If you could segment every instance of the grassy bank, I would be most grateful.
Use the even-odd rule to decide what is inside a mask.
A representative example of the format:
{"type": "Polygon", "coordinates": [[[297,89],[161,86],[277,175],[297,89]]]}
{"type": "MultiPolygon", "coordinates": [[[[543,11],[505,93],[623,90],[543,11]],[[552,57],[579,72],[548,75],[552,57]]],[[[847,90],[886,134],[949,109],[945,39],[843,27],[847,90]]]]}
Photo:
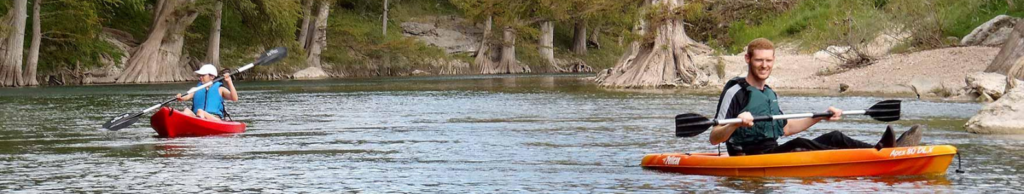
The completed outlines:
{"type": "Polygon", "coordinates": [[[700,34],[694,37],[731,53],[740,53],[747,42],[759,37],[765,37],[777,41],[791,41],[800,43],[801,49],[805,51],[817,51],[844,38],[844,34],[855,34],[858,39],[872,38],[886,30],[903,30],[910,33],[912,39],[908,46],[910,51],[946,47],[956,45],[948,37],[962,38],[971,32],[974,28],[998,15],[1008,15],[1016,17],[1024,17],[1024,0],[819,0],[791,0],[787,1],[697,1],[689,9],[695,13],[687,16],[687,20],[696,25],[690,30],[700,30],[690,34],[700,34]],[[718,32],[711,35],[707,32],[718,32]],[[1015,4],[1011,8],[1008,3],[1015,4]]]}

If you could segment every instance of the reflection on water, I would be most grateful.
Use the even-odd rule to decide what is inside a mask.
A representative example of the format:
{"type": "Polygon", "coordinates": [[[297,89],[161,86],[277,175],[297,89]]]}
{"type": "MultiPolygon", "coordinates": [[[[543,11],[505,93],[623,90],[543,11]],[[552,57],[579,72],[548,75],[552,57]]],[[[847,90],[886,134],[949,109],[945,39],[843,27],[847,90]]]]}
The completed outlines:
{"type": "MultiPolygon", "coordinates": [[[[717,94],[656,90],[601,90],[578,76],[480,76],[302,81],[238,82],[241,101],[229,103],[234,118],[250,125],[247,132],[228,136],[172,139],[155,138],[145,118],[130,128],[115,132],[99,130],[99,125],[116,114],[142,109],[187,89],[191,84],[0,89],[0,191],[55,192],[241,192],[444,192],[451,193],[484,192],[721,192],[1020,192],[1022,146],[1021,139],[962,133],[960,125],[981,107],[977,104],[906,100],[902,121],[892,123],[901,131],[916,123],[928,126],[923,144],[954,144],[964,155],[964,174],[954,174],[956,161],[947,175],[928,177],[767,178],[695,176],[644,170],[637,166],[643,154],[669,152],[715,152],[718,148],[707,144],[707,134],[692,138],[675,138],[672,134],[673,115],[686,112],[713,114],[717,94]]],[[[882,99],[873,97],[820,97],[783,94],[781,107],[792,113],[824,110],[829,104],[846,109],[862,109],[882,99]]],[[[876,139],[886,125],[864,117],[852,116],[841,122],[825,122],[798,136],[813,137],[832,130],[840,130],[856,139],[876,139]]],[[[178,109],[186,104],[171,104],[178,109]]]]}

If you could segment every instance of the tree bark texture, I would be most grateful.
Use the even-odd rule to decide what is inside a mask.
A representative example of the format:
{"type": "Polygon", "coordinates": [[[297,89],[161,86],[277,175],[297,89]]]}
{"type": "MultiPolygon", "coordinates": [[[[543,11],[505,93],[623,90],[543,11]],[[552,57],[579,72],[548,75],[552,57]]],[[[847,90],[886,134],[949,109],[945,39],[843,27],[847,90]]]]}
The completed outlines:
{"type": "Polygon", "coordinates": [[[990,65],[986,68],[985,72],[993,72],[1002,74],[1020,79],[1024,79],[1024,68],[1017,68],[1018,71],[1012,72],[1011,71],[1019,59],[1020,60],[1024,54],[1024,22],[1018,22],[1012,31],[1006,42],[990,65]]]}
{"type": "Polygon", "coordinates": [[[587,55],[587,27],[585,21],[580,20],[580,21],[575,22],[574,27],[573,45],[571,50],[575,53],[579,55],[587,55]]]}
{"type": "Polygon", "coordinates": [[[222,12],[223,3],[221,0],[217,0],[214,7],[213,18],[212,16],[213,21],[211,25],[208,44],[208,47],[206,55],[206,62],[215,65],[219,65],[220,37],[221,32],[222,12]]]}
{"type": "Polygon", "coordinates": [[[389,10],[388,5],[388,0],[384,0],[383,8],[382,25],[382,34],[385,38],[386,36],[387,31],[388,15],[389,10]]]}
{"type": "Polygon", "coordinates": [[[600,28],[598,27],[594,27],[593,30],[592,34],[589,36],[588,40],[588,44],[593,45],[594,45],[594,48],[598,49],[602,48],[601,47],[599,40],[600,28]]]}
{"type": "MultiPolygon", "coordinates": [[[[694,51],[698,49],[706,49],[707,47],[695,42],[687,36],[684,30],[684,22],[679,19],[670,19],[662,22],[652,33],[656,33],[653,42],[633,42],[623,56],[617,63],[615,67],[600,72],[596,80],[601,86],[614,87],[637,88],[671,86],[693,87],[706,85],[709,78],[695,66],[692,57],[696,55],[694,51]]],[[[673,10],[683,6],[683,0],[651,0],[650,4],[660,4],[673,10]]],[[[642,27],[641,34],[648,27],[642,27]]]]}
{"type": "Polygon", "coordinates": [[[196,77],[192,75],[192,70],[183,59],[182,53],[184,42],[184,33],[198,15],[198,11],[187,7],[195,0],[161,0],[153,20],[154,24],[146,40],[138,46],[126,65],[125,69],[117,79],[116,83],[137,83],[170,82],[196,80],[196,77]]]}
{"type": "Polygon", "coordinates": [[[314,0],[303,0],[303,16],[298,37],[296,38],[299,43],[301,48],[305,49],[308,42],[308,35],[310,27],[310,22],[313,16],[311,12],[312,12],[312,6],[314,0]]]}
{"type": "Polygon", "coordinates": [[[22,70],[23,60],[24,40],[27,16],[27,0],[14,0],[7,14],[2,18],[2,22],[8,31],[0,34],[6,34],[6,37],[0,37],[0,86],[7,87],[18,87],[24,85],[22,70]]]}
{"type": "Polygon", "coordinates": [[[32,37],[30,45],[29,52],[23,77],[26,86],[33,86],[40,85],[36,77],[38,64],[39,54],[39,50],[41,38],[41,24],[40,5],[43,0],[35,0],[33,3],[32,37]]]}
{"type": "Polygon", "coordinates": [[[559,67],[554,56],[553,44],[554,36],[554,26],[552,21],[546,21],[541,24],[541,35],[539,38],[539,45],[538,49],[540,54],[545,60],[545,61],[550,68],[550,72],[566,72],[563,68],[559,67]]]}
{"type": "Polygon", "coordinates": [[[475,57],[474,63],[480,69],[480,73],[484,74],[488,74],[490,70],[493,70],[495,65],[491,56],[490,55],[490,45],[489,40],[491,39],[493,27],[493,16],[488,16],[487,20],[485,21],[483,34],[481,42],[479,46],[475,57]]]}
{"type": "Polygon", "coordinates": [[[320,1],[320,5],[318,7],[317,15],[314,20],[315,27],[311,29],[311,40],[308,46],[307,64],[311,67],[322,67],[321,57],[320,56],[325,48],[327,43],[327,21],[329,14],[330,3],[327,1],[320,1]]]}
{"type": "Polygon", "coordinates": [[[505,74],[528,73],[532,70],[527,66],[519,64],[515,56],[515,46],[516,34],[515,30],[510,26],[504,28],[503,33],[503,42],[501,50],[501,57],[496,69],[491,72],[499,74],[505,74]]]}

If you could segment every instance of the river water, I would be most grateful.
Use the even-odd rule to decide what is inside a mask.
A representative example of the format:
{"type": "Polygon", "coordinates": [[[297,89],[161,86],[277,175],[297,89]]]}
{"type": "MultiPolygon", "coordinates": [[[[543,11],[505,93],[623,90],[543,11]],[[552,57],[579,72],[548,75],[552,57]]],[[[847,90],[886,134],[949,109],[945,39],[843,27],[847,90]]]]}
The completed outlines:
{"type": "MultiPolygon", "coordinates": [[[[539,75],[535,76],[492,76],[428,77],[311,81],[237,82],[241,101],[227,104],[235,119],[249,124],[246,133],[226,136],[191,138],[156,138],[147,117],[126,130],[106,131],[99,126],[113,116],[142,109],[188,89],[192,84],[57,87],[0,89],[0,193],[23,192],[123,192],[140,193],[163,192],[353,192],[476,193],[568,192],[572,193],[643,192],[655,193],[686,192],[954,192],[1021,192],[1024,180],[1024,142],[1018,137],[979,135],[964,132],[961,126],[982,104],[923,101],[904,99],[903,120],[893,123],[900,133],[914,123],[928,126],[922,144],[957,146],[963,155],[963,174],[955,173],[956,161],[949,167],[947,175],[924,177],[789,178],[753,178],[683,175],[641,169],[639,163],[644,154],[670,152],[717,152],[717,147],[707,144],[707,133],[694,138],[673,137],[673,115],[692,111],[712,116],[718,95],[669,91],[625,91],[601,89],[575,75],[539,75]]],[[[781,107],[790,113],[823,111],[831,104],[844,109],[863,109],[884,98],[876,97],[781,95],[781,107]]],[[[844,121],[820,123],[797,137],[812,137],[838,129],[857,139],[876,142],[886,124],[861,116],[848,116],[844,121]]],[[[186,104],[175,103],[171,106],[181,108],[186,104]]]]}

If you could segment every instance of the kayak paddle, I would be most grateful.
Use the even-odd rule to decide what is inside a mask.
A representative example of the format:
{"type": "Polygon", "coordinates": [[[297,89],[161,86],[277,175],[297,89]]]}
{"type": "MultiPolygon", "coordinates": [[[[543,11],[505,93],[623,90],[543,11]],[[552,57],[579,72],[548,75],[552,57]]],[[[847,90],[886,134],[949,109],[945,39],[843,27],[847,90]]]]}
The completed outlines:
{"type": "MultiPolygon", "coordinates": [[[[717,125],[737,123],[743,122],[738,118],[715,120],[711,120],[699,114],[691,113],[677,115],[675,118],[676,128],[675,136],[680,137],[691,137],[696,136],[706,131],[711,127],[717,125]]],[[[857,115],[862,114],[867,115],[876,120],[886,122],[899,120],[900,116],[900,100],[887,100],[877,103],[866,110],[859,110],[843,111],[843,115],[857,115]]],[[[813,113],[791,114],[763,116],[756,116],[752,119],[756,122],[763,121],[769,121],[785,119],[810,118],[817,117],[830,117],[834,114],[831,112],[823,112],[821,113],[813,113]]]]}
{"type": "MultiPolygon", "coordinates": [[[[139,112],[122,114],[114,118],[102,125],[102,128],[113,131],[116,131],[131,125],[138,121],[140,116],[146,113],[150,112],[176,100],[176,98],[171,99],[150,107],[139,112]]],[[[245,71],[257,65],[264,65],[276,62],[286,57],[287,55],[287,49],[284,47],[278,47],[268,51],[260,56],[261,57],[254,62],[241,67],[231,72],[232,75],[241,72],[245,71]]],[[[209,86],[216,82],[220,81],[224,79],[223,75],[218,75],[213,81],[196,87],[194,87],[187,91],[186,95],[193,93],[201,89],[209,86]]]]}

